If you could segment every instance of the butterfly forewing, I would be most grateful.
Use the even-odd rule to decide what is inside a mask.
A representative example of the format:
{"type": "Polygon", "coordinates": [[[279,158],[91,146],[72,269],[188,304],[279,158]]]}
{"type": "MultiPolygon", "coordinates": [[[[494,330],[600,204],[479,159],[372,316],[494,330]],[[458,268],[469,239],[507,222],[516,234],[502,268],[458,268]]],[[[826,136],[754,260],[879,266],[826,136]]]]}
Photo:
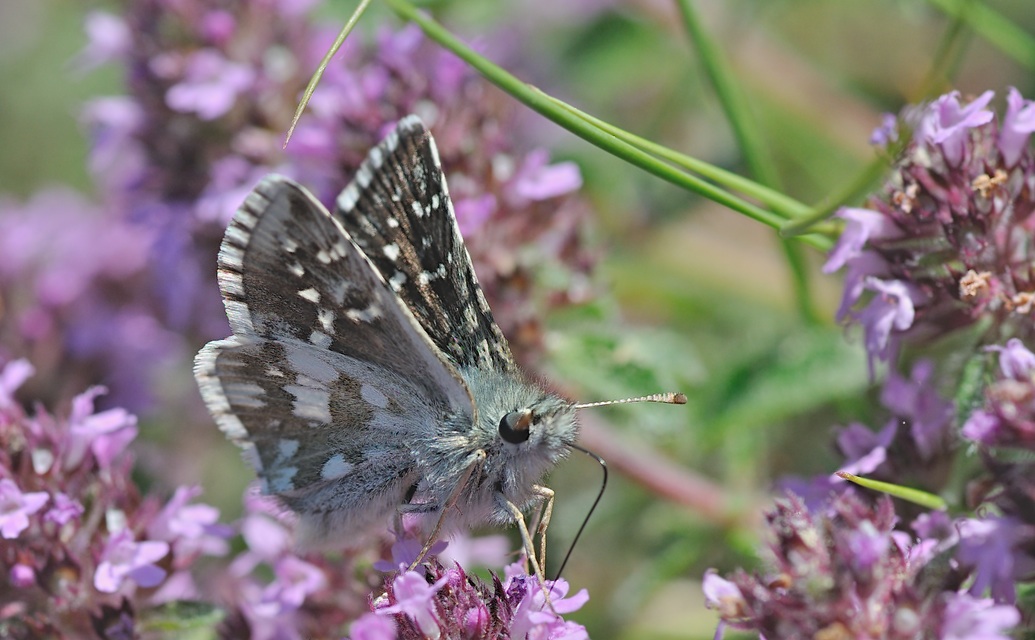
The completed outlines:
{"type": "Polygon", "coordinates": [[[419,118],[411,116],[401,120],[396,130],[372,151],[357,173],[355,181],[339,195],[335,216],[377,268],[392,289],[407,305],[433,342],[459,366],[496,370],[511,370],[514,366],[510,350],[486,303],[458,229],[434,141],[419,118]]]}
{"type": "Polygon", "coordinates": [[[280,494],[298,512],[348,509],[351,500],[365,500],[365,508],[381,500],[389,510],[397,506],[414,470],[409,452],[415,426],[441,420],[447,415],[475,416],[471,395],[451,364],[441,358],[422,329],[337,222],[308,192],[284,177],[266,177],[239,210],[227,230],[219,257],[219,282],[234,336],[205,346],[196,360],[196,373],[204,400],[226,434],[253,452],[254,461],[268,492],[280,494]]]}

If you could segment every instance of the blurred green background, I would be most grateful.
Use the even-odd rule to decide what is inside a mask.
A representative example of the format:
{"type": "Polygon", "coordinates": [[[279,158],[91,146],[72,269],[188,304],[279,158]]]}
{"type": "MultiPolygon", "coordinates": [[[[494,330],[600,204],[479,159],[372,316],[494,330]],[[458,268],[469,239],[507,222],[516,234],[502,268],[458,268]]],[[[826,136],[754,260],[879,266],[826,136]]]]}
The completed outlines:
{"type": "MultiPolygon", "coordinates": [[[[588,231],[602,258],[594,284],[601,293],[598,302],[548,317],[548,351],[542,373],[584,402],[673,389],[688,393],[687,408],[645,405],[585,411],[586,445],[599,448],[612,463],[611,483],[565,573],[575,589],[589,587],[592,600],[573,618],[587,625],[593,638],[712,638],[716,618],[703,607],[699,581],[705,569],[755,564],[756,523],[776,477],[830,473],[839,462],[830,445],[833,428],[853,420],[879,425],[858,338],[833,323],[840,282],[818,272],[824,256],[807,249],[817,323],[801,318],[781,248],[770,229],[653,178],[547,124],[541,141],[558,157],[577,160],[585,177],[584,193],[595,206],[595,226],[588,231]],[[674,475],[658,476],[668,463],[674,475]]],[[[954,54],[944,59],[952,84],[926,85],[943,39],[954,23],[934,2],[884,0],[861,3],[795,0],[696,2],[708,31],[722,48],[749,103],[784,192],[810,205],[846,186],[875,156],[867,141],[882,112],[952,87],[967,95],[993,88],[1000,99],[1011,84],[1032,97],[1035,55],[1010,54],[964,27],[954,54]]],[[[460,2],[435,4],[436,14],[446,25],[472,40],[505,24],[531,25],[534,36],[513,44],[516,74],[620,127],[725,168],[747,173],[726,121],[678,18],[675,3],[662,0],[580,2],[460,2]]],[[[76,115],[88,97],[122,93],[120,70],[107,67],[83,75],[70,62],[85,42],[81,23],[86,10],[113,5],[66,0],[4,0],[0,5],[0,197],[23,198],[46,184],[65,183],[90,191],[85,163],[87,142],[76,115]]],[[[252,474],[211,424],[177,425],[175,406],[145,421],[141,460],[174,457],[171,482],[201,482],[229,521],[239,512],[239,495],[252,474]]],[[[599,471],[592,461],[576,455],[553,474],[550,484],[559,495],[550,544],[554,569],[599,487],[599,471]]],[[[985,3],[1023,31],[1035,32],[1035,14],[1026,0],[985,3]]],[[[364,17],[366,27],[398,22],[382,8],[364,17]]],[[[342,20],[352,6],[339,3],[319,9],[331,19],[342,20]]],[[[188,368],[170,386],[193,385],[188,368]]]]}

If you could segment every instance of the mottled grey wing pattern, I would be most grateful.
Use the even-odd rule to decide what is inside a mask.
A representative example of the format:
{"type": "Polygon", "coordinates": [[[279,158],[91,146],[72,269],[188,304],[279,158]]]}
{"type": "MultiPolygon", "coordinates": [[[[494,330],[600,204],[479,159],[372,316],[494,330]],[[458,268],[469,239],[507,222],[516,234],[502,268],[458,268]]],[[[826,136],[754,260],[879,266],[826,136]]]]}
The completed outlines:
{"type": "Polygon", "coordinates": [[[405,302],[433,342],[459,366],[501,371],[512,370],[515,366],[507,342],[495,322],[479,285],[458,228],[434,141],[421,121],[413,115],[401,120],[396,130],[372,151],[357,173],[355,180],[339,196],[335,216],[377,268],[391,287],[405,302]]]}
{"type": "Polygon", "coordinates": [[[397,507],[415,472],[409,446],[427,427],[449,415],[475,416],[473,398],[453,366],[441,357],[421,327],[342,228],[306,190],[286,178],[271,175],[254,190],[228,226],[219,255],[218,279],[233,333],[228,339],[208,344],[196,357],[195,372],[204,400],[225,434],[249,451],[267,492],[278,494],[305,519],[335,512],[338,525],[350,528],[366,525],[349,518],[377,519],[397,507]]]}

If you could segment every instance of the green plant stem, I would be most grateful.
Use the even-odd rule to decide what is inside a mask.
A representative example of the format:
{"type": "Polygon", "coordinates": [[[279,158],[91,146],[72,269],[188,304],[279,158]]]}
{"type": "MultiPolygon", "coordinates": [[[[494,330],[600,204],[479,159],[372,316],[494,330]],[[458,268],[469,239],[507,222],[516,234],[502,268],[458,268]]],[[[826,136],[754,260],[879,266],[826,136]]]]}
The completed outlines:
{"type": "Polygon", "coordinates": [[[316,70],[310,79],[305,89],[294,114],[283,145],[286,147],[296,127],[299,120],[310,100],[332,58],[336,54],[373,0],[361,0],[356,8],[319,64],[316,70]]]}
{"type": "Polygon", "coordinates": [[[947,510],[947,505],[943,499],[936,495],[921,490],[862,477],[840,470],[836,475],[849,482],[905,500],[932,510],[947,510]]]}
{"type": "Polygon", "coordinates": [[[1028,33],[1004,16],[982,2],[970,0],[928,0],[928,2],[950,16],[962,20],[976,33],[1005,54],[1030,70],[1035,70],[1035,37],[1028,33]]]}
{"type": "MultiPolygon", "coordinates": [[[[424,13],[405,0],[385,0],[386,4],[401,17],[418,25],[427,36],[465,61],[485,77],[516,99],[552,121],[594,145],[666,181],[707,198],[774,228],[779,228],[785,220],[782,216],[754,205],[701,179],[681,171],[588,122],[556,104],[554,100],[541,91],[523,82],[475,52],[424,13]]],[[[830,240],[821,236],[801,236],[801,241],[823,250],[829,249],[830,240]]]]}
{"type": "MultiPolygon", "coordinates": [[[[725,114],[752,176],[767,187],[776,189],[780,187],[779,175],[771,160],[742,92],[733,80],[733,75],[718,45],[703,27],[691,0],[676,0],[686,30],[725,114]]],[[[806,322],[816,325],[818,317],[812,301],[810,270],[799,246],[785,238],[780,238],[780,244],[789,268],[799,313],[806,322]]]]}

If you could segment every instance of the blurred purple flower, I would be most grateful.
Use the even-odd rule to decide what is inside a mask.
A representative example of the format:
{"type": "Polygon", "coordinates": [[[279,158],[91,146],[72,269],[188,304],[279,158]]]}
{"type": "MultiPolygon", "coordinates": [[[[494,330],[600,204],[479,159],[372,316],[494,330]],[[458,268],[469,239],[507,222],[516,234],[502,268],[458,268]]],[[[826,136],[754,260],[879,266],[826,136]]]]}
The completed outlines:
{"type": "Polygon", "coordinates": [[[1021,541],[1031,537],[1023,523],[1011,518],[988,517],[980,519],[964,519],[956,525],[959,532],[960,544],[957,556],[960,562],[974,569],[974,580],[969,592],[974,596],[981,596],[988,590],[996,602],[1014,603],[1016,595],[1014,580],[1025,571],[1035,567],[1030,560],[1022,567],[1015,566],[1017,548],[1021,541]]]}
{"type": "Polygon", "coordinates": [[[7,540],[16,538],[29,527],[30,523],[29,517],[39,511],[49,501],[49,494],[45,492],[22,492],[12,479],[2,478],[0,482],[0,535],[7,540]]]}
{"type": "Polygon", "coordinates": [[[950,430],[955,410],[954,403],[943,399],[936,389],[935,366],[931,360],[919,360],[914,365],[908,381],[893,371],[889,371],[881,396],[881,403],[897,416],[908,418],[910,433],[923,461],[928,460],[937,453],[945,451],[950,445],[950,430]]]}
{"type": "Polygon", "coordinates": [[[111,535],[106,545],[94,575],[94,585],[97,590],[106,593],[114,593],[120,589],[127,579],[143,587],[154,587],[161,583],[167,573],[154,563],[167,555],[170,549],[168,543],[161,541],[147,541],[137,542],[130,531],[124,529],[111,535]]]}
{"type": "Polygon", "coordinates": [[[881,116],[881,124],[872,131],[870,138],[870,144],[879,147],[885,147],[891,142],[896,142],[898,139],[898,119],[896,115],[891,113],[883,113],[881,116]]]}
{"type": "Polygon", "coordinates": [[[3,417],[4,413],[16,407],[15,393],[35,372],[34,368],[25,358],[8,362],[0,370],[0,417],[3,417]]]}
{"type": "Polygon", "coordinates": [[[998,149],[1002,155],[1003,163],[1006,167],[1011,167],[1017,164],[1028,145],[1030,136],[1035,130],[1035,102],[1024,99],[1016,88],[1010,87],[1007,96],[1007,107],[1003,117],[998,140],[998,149]]]}
{"type": "Polygon", "coordinates": [[[979,409],[971,413],[961,429],[961,434],[965,439],[986,445],[993,445],[1003,439],[1003,434],[999,431],[1002,424],[995,415],[979,409]]]}
{"type": "Polygon", "coordinates": [[[44,516],[44,519],[53,522],[58,525],[62,526],[75,519],[79,518],[84,512],[84,508],[81,503],[62,492],[57,492],[52,496],[54,505],[44,516]]]}
{"type": "Polygon", "coordinates": [[[10,568],[9,575],[9,580],[12,586],[20,589],[24,589],[30,587],[36,583],[36,575],[34,569],[28,565],[17,563],[10,568]]]}
{"type": "Polygon", "coordinates": [[[944,605],[944,618],[940,627],[939,640],[1010,640],[1013,635],[1005,633],[1016,626],[1021,618],[1017,609],[1010,605],[997,604],[991,599],[976,599],[966,593],[950,594],[944,605]]]}
{"type": "Polygon", "coordinates": [[[166,96],[166,104],[174,110],[187,113],[195,113],[203,120],[213,120],[226,114],[233,106],[240,95],[250,89],[255,79],[255,73],[247,66],[232,62],[224,57],[219,51],[212,49],[203,49],[192,53],[186,61],[181,81],[171,86],[166,96]]]}
{"type": "Polygon", "coordinates": [[[72,412],[69,418],[69,428],[70,440],[62,462],[66,468],[73,468],[82,463],[88,449],[92,454],[99,468],[106,469],[117,458],[136,437],[138,432],[136,417],[120,407],[94,414],[94,398],[107,392],[103,387],[94,387],[74,398],[72,412]]]}
{"type": "Polygon", "coordinates": [[[1007,341],[1005,348],[995,345],[987,346],[987,350],[999,352],[999,364],[1003,377],[1023,382],[1030,382],[1035,371],[1035,355],[1025,347],[1022,341],[1016,338],[1012,338],[1007,341]]]}
{"type": "MultiPolygon", "coordinates": [[[[837,445],[839,450],[848,461],[839,470],[858,475],[866,475],[871,473],[887,460],[887,449],[894,439],[897,431],[898,421],[893,419],[881,431],[876,433],[861,424],[853,423],[839,432],[837,438],[837,445]]],[[[838,477],[838,482],[845,482],[838,477]]]]}
{"type": "Polygon", "coordinates": [[[372,613],[366,613],[351,624],[349,640],[394,640],[397,636],[396,624],[392,618],[372,613]]]}
{"type": "Polygon", "coordinates": [[[84,21],[84,29],[87,35],[88,43],[72,63],[83,72],[114,60],[128,51],[132,43],[131,34],[125,22],[113,14],[102,11],[90,11],[84,21]]]}
{"type": "Polygon", "coordinates": [[[544,149],[536,149],[528,153],[510,182],[508,191],[513,203],[519,207],[530,201],[539,201],[562,196],[575,192],[582,186],[581,174],[577,165],[571,162],[563,162],[549,165],[549,152],[544,149]]]}
{"type": "Polygon", "coordinates": [[[231,532],[229,528],[218,523],[219,510],[207,504],[186,504],[201,494],[201,487],[178,487],[173,496],[147,527],[148,536],[152,539],[169,542],[178,560],[186,558],[192,561],[194,556],[200,553],[211,555],[224,555],[228,550],[226,538],[230,537],[231,532]]]}

